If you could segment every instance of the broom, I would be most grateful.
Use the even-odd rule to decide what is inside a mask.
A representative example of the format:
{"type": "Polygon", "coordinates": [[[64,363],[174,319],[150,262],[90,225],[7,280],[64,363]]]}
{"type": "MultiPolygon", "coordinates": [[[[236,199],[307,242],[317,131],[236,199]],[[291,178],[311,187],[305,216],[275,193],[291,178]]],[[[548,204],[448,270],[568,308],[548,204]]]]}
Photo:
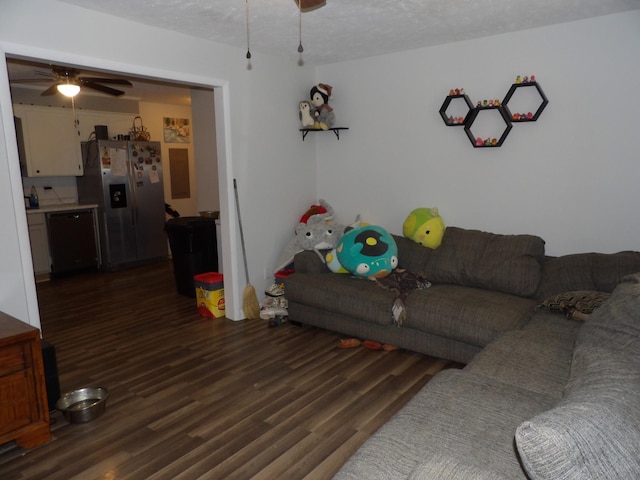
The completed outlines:
{"type": "Polygon", "coordinates": [[[259,318],[260,308],[254,287],[249,282],[249,278],[246,253],[243,231],[239,205],[237,183],[235,177],[233,180],[236,204],[241,240],[245,273],[247,284],[243,292],[243,311],[247,319],[255,319],[259,318]]]}

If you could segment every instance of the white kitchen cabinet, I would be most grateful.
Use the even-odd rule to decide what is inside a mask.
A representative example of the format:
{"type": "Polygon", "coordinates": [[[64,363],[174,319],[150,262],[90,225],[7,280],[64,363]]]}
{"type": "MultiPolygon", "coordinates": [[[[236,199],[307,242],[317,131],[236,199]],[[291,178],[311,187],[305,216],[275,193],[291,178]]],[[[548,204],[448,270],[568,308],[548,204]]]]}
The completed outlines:
{"type": "Polygon", "coordinates": [[[51,268],[47,229],[45,221],[45,213],[29,213],[27,217],[30,241],[34,272],[36,275],[49,273],[51,268]]]}
{"type": "Polygon", "coordinates": [[[19,105],[14,105],[14,115],[22,120],[22,131],[24,143],[24,159],[25,163],[23,173],[30,177],[77,176],[83,175],[80,141],[73,110],[48,107],[42,107],[19,105]]]}

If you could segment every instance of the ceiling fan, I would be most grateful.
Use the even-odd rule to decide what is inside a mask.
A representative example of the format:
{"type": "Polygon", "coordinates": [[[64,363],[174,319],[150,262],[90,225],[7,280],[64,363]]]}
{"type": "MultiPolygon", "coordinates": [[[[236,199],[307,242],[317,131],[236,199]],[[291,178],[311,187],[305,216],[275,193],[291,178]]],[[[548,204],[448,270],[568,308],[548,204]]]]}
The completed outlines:
{"type": "Polygon", "coordinates": [[[40,94],[44,96],[52,95],[59,92],[67,96],[75,96],[83,87],[91,89],[115,96],[121,96],[126,92],[104,85],[105,84],[132,86],[131,82],[125,79],[115,78],[80,76],[80,71],[72,68],[56,66],[51,66],[52,72],[35,71],[34,73],[47,78],[45,79],[21,79],[11,80],[11,83],[30,83],[47,81],[51,81],[55,82],[40,94]],[[68,93],[64,92],[65,87],[73,89],[68,93]]]}

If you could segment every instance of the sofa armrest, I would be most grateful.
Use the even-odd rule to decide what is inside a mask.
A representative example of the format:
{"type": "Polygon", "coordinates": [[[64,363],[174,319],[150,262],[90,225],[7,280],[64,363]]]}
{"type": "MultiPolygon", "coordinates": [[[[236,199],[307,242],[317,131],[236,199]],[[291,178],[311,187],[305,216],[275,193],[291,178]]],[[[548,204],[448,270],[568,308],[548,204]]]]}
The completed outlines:
{"type": "Polygon", "coordinates": [[[295,255],[294,262],[295,271],[301,273],[308,273],[312,274],[327,273],[331,272],[325,263],[324,264],[315,251],[302,251],[295,255]]]}

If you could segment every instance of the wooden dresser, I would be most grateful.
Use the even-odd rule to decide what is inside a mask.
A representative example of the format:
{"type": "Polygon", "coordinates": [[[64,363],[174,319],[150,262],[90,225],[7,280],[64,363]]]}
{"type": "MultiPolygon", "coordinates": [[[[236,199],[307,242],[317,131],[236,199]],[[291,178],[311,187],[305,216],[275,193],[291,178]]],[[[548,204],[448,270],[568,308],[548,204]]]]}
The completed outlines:
{"type": "Polygon", "coordinates": [[[39,330],[0,311],[0,445],[14,440],[20,447],[30,449],[51,439],[48,406],[39,330]]]}

